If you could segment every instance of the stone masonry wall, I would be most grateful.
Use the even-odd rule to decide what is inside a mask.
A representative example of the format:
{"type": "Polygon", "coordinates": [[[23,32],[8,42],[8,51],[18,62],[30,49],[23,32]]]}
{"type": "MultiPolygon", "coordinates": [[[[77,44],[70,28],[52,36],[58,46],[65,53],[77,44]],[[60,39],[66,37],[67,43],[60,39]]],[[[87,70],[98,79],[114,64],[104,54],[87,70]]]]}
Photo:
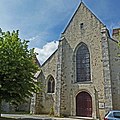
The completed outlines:
{"type": "Polygon", "coordinates": [[[111,111],[113,107],[112,104],[112,92],[111,79],[112,81],[111,77],[110,62],[110,55],[109,50],[108,39],[109,41],[108,36],[109,38],[108,32],[105,26],[104,29],[103,27],[101,31],[102,35],[102,52],[103,60],[102,58],[103,64],[103,66],[104,70],[103,68],[104,72],[104,82],[105,96],[105,109],[107,113],[110,109],[111,111]]]}
{"type": "Polygon", "coordinates": [[[102,55],[101,36],[102,38],[101,29],[104,25],[89,11],[83,3],[82,3],[72,19],[62,35],[65,38],[63,42],[63,56],[62,60],[63,68],[62,70],[63,74],[62,76],[64,81],[62,85],[62,90],[66,92],[61,96],[63,101],[61,103],[61,110],[62,114],[71,115],[76,115],[76,96],[81,90],[87,91],[91,94],[93,101],[93,117],[97,117],[99,116],[103,117],[105,113],[104,112],[105,108],[104,107],[105,100],[104,93],[104,81],[103,70],[102,55]],[[75,53],[76,47],[82,42],[84,42],[88,47],[90,53],[91,65],[91,82],[85,83],[79,84],[81,83],[75,83],[76,81],[75,62],[76,64],[75,57],[75,53]],[[97,97],[95,96],[95,92],[97,92],[97,97]]]}
{"type": "Polygon", "coordinates": [[[61,102],[61,86],[62,72],[62,61],[61,63],[62,59],[62,43],[60,39],[58,49],[57,63],[57,67],[56,78],[56,86],[55,99],[55,107],[54,105],[55,109],[55,116],[60,116],[61,114],[60,110],[61,102]]]}
{"type": "Polygon", "coordinates": [[[39,78],[42,82],[42,93],[40,93],[37,95],[36,106],[36,111],[38,114],[42,113],[46,114],[50,114],[50,111],[53,107],[54,109],[55,101],[55,93],[47,93],[48,83],[48,77],[51,76],[54,78],[55,82],[55,87],[56,85],[56,80],[57,66],[57,62],[58,52],[56,51],[41,67],[41,72],[39,78]]]}
{"type": "MultiPolygon", "coordinates": [[[[111,71],[112,85],[112,97],[113,105],[113,109],[118,110],[120,109],[120,101],[119,103],[120,99],[120,58],[118,57],[118,53],[120,53],[120,49],[118,47],[117,43],[115,41],[111,40],[109,40],[109,46],[110,50],[109,48],[110,54],[110,59],[111,71]]],[[[115,40],[117,38],[113,36],[115,40]]]]}

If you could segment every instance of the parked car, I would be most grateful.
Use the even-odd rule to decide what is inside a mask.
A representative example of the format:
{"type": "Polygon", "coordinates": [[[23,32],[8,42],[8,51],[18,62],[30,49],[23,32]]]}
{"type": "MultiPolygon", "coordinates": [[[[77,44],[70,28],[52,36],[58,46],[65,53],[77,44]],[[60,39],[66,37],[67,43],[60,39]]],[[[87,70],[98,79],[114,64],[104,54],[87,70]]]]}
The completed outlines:
{"type": "Polygon", "coordinates": [[[104,120],[120,120],[120,110],[112,110],[110,111],[105,115],[104,120]]]}

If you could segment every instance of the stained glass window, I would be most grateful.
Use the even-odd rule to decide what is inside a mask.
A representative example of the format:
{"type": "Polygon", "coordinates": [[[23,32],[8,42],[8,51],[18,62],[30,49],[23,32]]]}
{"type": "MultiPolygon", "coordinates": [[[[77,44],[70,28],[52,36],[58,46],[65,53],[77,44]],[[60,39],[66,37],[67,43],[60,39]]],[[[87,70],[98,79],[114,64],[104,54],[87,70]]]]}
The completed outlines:
{"type": "Polygon", "coordinates": [[[81,43],[81,44],[77,51],[76,56],[76,68],[77,82],[91,81],[89,80],[91,80],[90,69],[90,54],[87,46],[83,43],[81,43]]]}
{"type": "Polygon", "coordinates": [[[51,76],[48,81],[48,93],[54,93],[55,86],[55,82],[53,77],[51,76]]]}

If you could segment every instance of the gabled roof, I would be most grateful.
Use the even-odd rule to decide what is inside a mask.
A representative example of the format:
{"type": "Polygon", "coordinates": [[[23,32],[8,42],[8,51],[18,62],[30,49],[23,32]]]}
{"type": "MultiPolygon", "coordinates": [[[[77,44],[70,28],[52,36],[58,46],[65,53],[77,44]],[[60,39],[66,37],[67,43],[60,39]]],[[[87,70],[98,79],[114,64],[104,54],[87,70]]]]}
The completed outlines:
{"type": "Polygon", "coordinates": [[[101,20],[97,18],[93,12],[81,1],[78,7],[75,11],[68,23],[64,30],[63,30],[62,34],[64,34],[72,21],[74,18],[79,9],[80,9],[81,5],[83,5],[95,18],[102,24],[104,25],[102,26],[106,26],[102,23],[104,22],[101,22],[101,20]]]}

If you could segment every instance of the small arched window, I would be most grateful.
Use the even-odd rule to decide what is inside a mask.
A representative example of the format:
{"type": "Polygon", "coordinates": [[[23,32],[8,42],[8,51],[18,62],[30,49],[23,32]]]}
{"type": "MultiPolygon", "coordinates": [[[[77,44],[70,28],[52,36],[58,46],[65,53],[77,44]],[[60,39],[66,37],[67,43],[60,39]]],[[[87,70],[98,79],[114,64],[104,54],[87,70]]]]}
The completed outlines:
{"type": "Polygon", "coordinates": [[[55,86],[55,82],[53,77],[51,75],[50,78],[48,80],[48,88],[47,92],[50,93],[54,93],[55,86]]]}
{"type": "Polygon", "coordinates": [[[77,50],[76,55],[76,81],[78,82],[91,81],[90,68],[90,55],[87,45],[83,43],[82,42],[77,50]]]}

